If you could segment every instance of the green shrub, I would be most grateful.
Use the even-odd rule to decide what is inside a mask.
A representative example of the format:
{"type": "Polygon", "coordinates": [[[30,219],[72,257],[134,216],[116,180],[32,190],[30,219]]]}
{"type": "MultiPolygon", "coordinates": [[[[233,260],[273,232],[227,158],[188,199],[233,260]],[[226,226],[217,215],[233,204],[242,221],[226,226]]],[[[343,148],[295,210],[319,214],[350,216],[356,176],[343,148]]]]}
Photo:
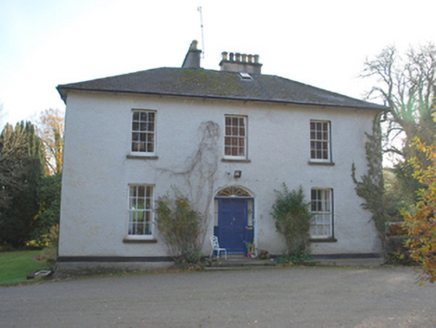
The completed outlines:
{"type": "Polygon", "coordinates": [[[408,235],[408,231],[407,228],[403,227],[403,222],[395,222],[393,223],[389,223],[387,227],[387,232],[386,232],[388,237],[393,236],[406,236],[408,235]]]}
{"type": "Polygon", "coordinates": [[[416,263],[410,256],[410,250],[406,243],[410,236],[399,235],[397,236],[391,236],[387,238],[386,243],[386,254],[388,263],[392,264],[405,265],[415,265],[416,263]]]}
{"type": "Polygon", "coordinates": [[[286,251],[286,255],[297,254],[303,254],[307,252],[309,248],[310,228],[313,215],[309,210],[310,202],[306,202],[301,185],[298,191],[293,190],[289,191],[285,183],[284,185],[284,192],[276,191],[276,200],[272,207],[273,211],[271,214],[275,221],[276,230],[284,236],[287,248],[286,251]]]}
{"type": "Polygon", "coordinates": [[[282,255],[275,259],[276,263],[280,264],[281,265],[298,265],[307,263],[313,261],[313,259],[308,252],[304,252],[302,253],[295,253],[287,255],[282,255]]]}
{"type": "Polygon", "coordinates": [[[202,232],[202,215],[193,209],[187,197],[183,195],[178,191],[174,189],[174,199],[168,195],[159,198],[156,203],[156,217],[155,222],[160,235],[168,247],[176,263],[181,264],[192,264],[198,262],[201,256],[200,251],[200,239],[202,232]]]}
{"type": "Polygon", "coordinates": [[[398,248],[403,248],[407,247],[405,245],[406,241],[410,238],[407,236],[392,236],[388,238],[386,244],[386,250],[389,254],[389,252],[393,252],[398,250],[398,248]]]}
{"type": "Polygon", "coordinates": [[[60,172],[55,174],[46,176],[41,179],[38,185],[38,193],[39,213],[34,217],[35,227],[31,236],[32,238],[32,242],[35,246],[46,247],[50,247],[53,242],[53,246],[57,247],[57,236],[60,219],[60,204],[61,182],[62,177],[60,172]]]}

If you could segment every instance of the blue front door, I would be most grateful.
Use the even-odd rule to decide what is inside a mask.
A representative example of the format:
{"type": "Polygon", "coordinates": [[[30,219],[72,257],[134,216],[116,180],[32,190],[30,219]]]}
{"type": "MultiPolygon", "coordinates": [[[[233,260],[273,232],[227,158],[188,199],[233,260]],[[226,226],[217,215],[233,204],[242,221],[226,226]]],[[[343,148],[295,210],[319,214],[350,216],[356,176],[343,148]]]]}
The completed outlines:
{"type": "Polygon", "coordinates": [[[241,254],[245,252],[245,246],[244,241],[246,237],[247,217],[247,199],[229,198],[225,198],[221,199],[218,199],[218,235],[220,246],[227,249],[228,253],[241,254]]]}

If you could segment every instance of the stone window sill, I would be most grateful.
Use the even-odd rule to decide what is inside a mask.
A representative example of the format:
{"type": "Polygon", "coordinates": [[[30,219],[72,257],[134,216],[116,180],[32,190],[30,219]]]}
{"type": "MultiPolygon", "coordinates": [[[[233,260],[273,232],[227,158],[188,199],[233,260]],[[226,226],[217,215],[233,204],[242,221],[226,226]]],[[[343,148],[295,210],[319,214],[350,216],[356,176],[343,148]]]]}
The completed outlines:
{"type": "Polygon", "coordinates": [[[132,239],[124,238],[123,241],[123,243],[130,244],[150,244],[157,243],[157,240],[155,239],[132,239]]]}
{"type": "Polygon", "coordinates": [[[222,158],[221,162],[236,163],[251,163],[251,160],[245,159],[236,159],[222,158]]]}
{"type": "Polygon", "coordinates": [[[142,160],[158,160],[158,156],[147,156],[131,155],[126,155],[127,159],[142,160]]]}
{"type": "Polygon", "coordinates": [[[333,162],[317,162],[309,161],[308,163],[309,165],[318,166],[333,166],[336,164],[333,162]]]}
{"type": "Polygon", "coordinates": [[[309,241],[312,243],[330,243],[337,242],[337,239],[335,238],[329,238],[321,239],[323,238],[319,238],[317,239],[310,239],[309,241]]]}

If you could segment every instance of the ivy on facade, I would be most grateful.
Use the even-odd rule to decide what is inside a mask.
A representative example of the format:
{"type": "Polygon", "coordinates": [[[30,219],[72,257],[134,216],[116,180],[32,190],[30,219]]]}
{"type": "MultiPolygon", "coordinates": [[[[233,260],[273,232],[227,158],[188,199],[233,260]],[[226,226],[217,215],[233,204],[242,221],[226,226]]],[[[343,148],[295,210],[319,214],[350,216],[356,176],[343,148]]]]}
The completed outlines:
{"type": "Polygon", "coordinates": [[[382,165],[382,155],[381,140],[382,136],[380,124],[380,115],[377,115],[374,119],[373,123],[372,134],[365,133],[368,139],[365,145],[366,157],[368,170],[366,174],[361,177],[361,181],[356,180],[356,168],[354,162],[352,165],[352,178],[356,186],[355,188],[357,195],[365,200],[361,205],[363,209],[368,210],[372,213],[372,219],[374,222],[380,239],[384,246],[386,235],[386,219],[384,211],[384,187],[382,165]]]}

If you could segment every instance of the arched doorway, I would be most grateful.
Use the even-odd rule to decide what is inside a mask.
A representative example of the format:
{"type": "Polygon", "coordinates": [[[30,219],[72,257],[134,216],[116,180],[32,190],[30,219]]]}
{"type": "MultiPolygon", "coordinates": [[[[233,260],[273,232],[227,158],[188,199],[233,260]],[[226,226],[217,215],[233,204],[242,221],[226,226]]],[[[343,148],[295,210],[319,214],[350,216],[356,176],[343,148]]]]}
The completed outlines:
{"type": "Polygon", "coordinates": [[[254,235],[254,198],[252,193],[243,187],[237,186],[232,186],[221,189],[215,196],[215,221],[214,234],[219,237],[220,246],[226,248],[229,254],[243,254],[247,252],[246,246],[245,242],[253,243],[254,235]]]}

